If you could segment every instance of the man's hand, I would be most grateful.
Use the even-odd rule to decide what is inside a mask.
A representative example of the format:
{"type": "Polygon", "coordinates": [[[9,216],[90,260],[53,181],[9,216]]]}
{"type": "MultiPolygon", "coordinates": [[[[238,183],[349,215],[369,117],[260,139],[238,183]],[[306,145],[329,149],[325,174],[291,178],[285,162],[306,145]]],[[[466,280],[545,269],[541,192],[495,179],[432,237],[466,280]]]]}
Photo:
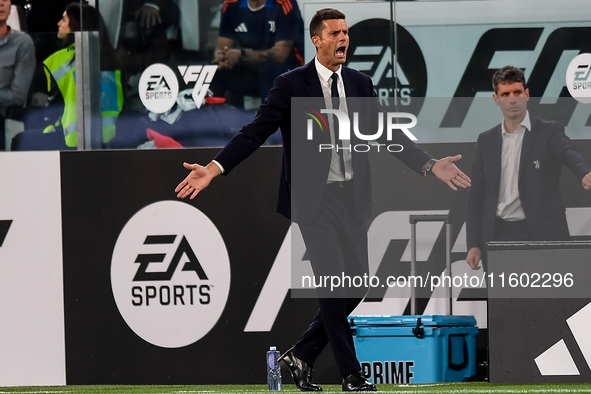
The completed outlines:
{"type": "Polygon", "coordinates": [[[468,252],[466,259],[467,264],[474,270],[477,270],[481,268],[479,264],[479,262],[481,259],[481,251],[479,247],[472,247],[468,252]]]}
{"type": "Polygon", "coordinates": [[[462,158],[461,154],[452,157],[448,156],[439,160],[433,165],[432,172],[437,178],[446,183],[449,187],[455,191],[457,191],[457,187],[466,188],[471,186],[471,179],[459,169],[454,163],[462,158]]]}
{"type": "Polygon", "coordinates": [[[591,172],[590,172],[583,177],[582,181],[582,185],[585,190],[591,190],[591,172]]]}
{"type": "Polygon", "coordinates": [[[215,53],[215,57],[211,63],[218,64],[220,69],[231,69],[240,62],[241,51],[237,49],[229,49],[226,45],[225,47],[217,49],[215,53]]]}
{"type": "Polygon", "coordinates": [[[213,178],[221,174],[220,168],[213,162],[204,167],[197,164],[191,164],[184,162],[183,166],[191,171],[189,174],[175,189],[178,198],[184,198],[190,195],[190,199],[194,199],[197,195],[200,192],[207,187],[213,178]]]}
{"type": "Polygon", "coordinates": [[[237,49],[230,49],[226,51],[225,57],[224,66],[231,69],[240,62],[241,50],[237,49]]]}
{"type": "Polygon", "coordinates": [[[217,64],[218,64],[220,68],[227,68],[226,64],[225,64],[227,56],[226,56],[228,49],[228,47],[224,47],[222,48],[218,48],[215,52],[215,56],[213,60],[212,59],[212,63],[217,64]]]}
{"type": "Polygon", "coordinates": [[[157,25],[162,23],[161,16],[159,10],[153,7],[146,5],[142,5],[138,10],[135,15],[136,20],[139,20],[141,28],[151,28],[157,25]]]}

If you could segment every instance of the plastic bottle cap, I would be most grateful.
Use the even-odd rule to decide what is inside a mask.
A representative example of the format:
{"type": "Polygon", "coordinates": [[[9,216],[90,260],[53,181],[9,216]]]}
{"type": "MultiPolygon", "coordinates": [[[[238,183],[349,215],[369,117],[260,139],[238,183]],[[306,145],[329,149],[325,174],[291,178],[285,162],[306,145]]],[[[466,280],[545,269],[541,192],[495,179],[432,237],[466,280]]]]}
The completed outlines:
{"type": "Polygon", "coordinates": [[[276,347],[275,346],[271,346],[270,349],[271,350],[276,350],[276,347]]]}

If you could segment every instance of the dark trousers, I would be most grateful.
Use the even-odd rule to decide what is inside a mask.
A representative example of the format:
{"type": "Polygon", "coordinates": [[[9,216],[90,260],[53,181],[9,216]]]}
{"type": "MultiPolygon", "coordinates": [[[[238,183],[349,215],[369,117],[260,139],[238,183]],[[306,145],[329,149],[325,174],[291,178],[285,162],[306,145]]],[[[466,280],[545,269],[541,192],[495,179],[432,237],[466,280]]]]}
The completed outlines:
{"type": "MultiPolygon", "coordinates": [[[[338,184],[329,184],[326,188],[317,217],[312,223],[299,225],[314,273],[315,277],[335,276],[353,278],[368,275],[368,260],[367,231],[365,222],[356,219],[353,190],[353,181],[348,181],[343,188],[338,184]]],[[[344,377],[361,369],[356,355],[352,336],[347,317],[361,301],[367,291],[367,287],[360,287],[344,285],[335,289],[325,288],[317,288],[320,308],[308,328],[295,345],[293,351],[296,356],[312,366],[326,345],[330,343],[340,375],[344,377]]]]}
{"type": "Polygon", "coordinates": [[[530,231],[526,220],[516,221],[507,221],[497,218],[495,223],[494,241],[531,241],[532,239],[530,231]]]}

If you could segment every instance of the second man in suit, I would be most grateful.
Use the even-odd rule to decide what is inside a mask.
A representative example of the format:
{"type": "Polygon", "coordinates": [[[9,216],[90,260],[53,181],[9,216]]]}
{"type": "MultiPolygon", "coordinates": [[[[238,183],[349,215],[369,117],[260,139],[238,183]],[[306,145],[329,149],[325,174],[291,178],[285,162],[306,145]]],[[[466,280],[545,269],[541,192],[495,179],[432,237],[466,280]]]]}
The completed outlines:
{"type": "Polygon", "coordinates": [[[591,167],[564,132],[564,127],[553,121],[548,121],[531,116],[527,110],[529,95],[523,70],[512,66],[507,66],[496,71],[493,77],[494,100],[503,113],[503,123],[479,135],[474,151],[472,163],[472,187],[467,191],[466,224],[468,254],[466,260],[471,269],[478,269],[485,245],[490,241],[564,241],[570,238],[565,212],[558,188],[560,173],[563,164],[570,168],[586,190],[591,190],[591,167]]]}

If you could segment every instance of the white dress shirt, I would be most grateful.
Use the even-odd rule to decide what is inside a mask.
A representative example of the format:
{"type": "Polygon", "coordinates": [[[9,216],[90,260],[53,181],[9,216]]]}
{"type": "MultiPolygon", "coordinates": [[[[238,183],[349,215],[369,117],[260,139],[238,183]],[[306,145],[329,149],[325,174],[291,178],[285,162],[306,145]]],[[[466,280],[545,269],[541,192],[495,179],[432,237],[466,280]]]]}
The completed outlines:
{"type": "Polygon", "coordinates": [[[531,124],[529,114],[526,110],[526,115],[516,130],[512,133],[508,133],[505,128],[504,121],[501,123],[502,131],[501,175],[497,211],[497,217],[509,221],[525,220],[525,214],[522,208],[519,193],[519,169],[523,138],[526,132],[531,132],[531,124]]]}
{"type": "MultiPolygon", "coordinates": [[[[333,132],[334,128],[334,116],[328,116],[329,127],[331,131],[331,144],[345,149],[339,148],[339,152],[344,155],[345,173],[345,178],[341,172],[340,162],[335,150],[332,155],[330,168],[327,182],[343,181],[352,179],[353,174],[352,169],[352,156],[350,152],[351,145],[349,140],[339,141],[335,145],[335,137],[333,132]]],[[[332,109],[332,96],[331,92],[332,76],[333,72],[320,63],[315,56],[315,65],[322,89],[325,102],[326,109],[332,109]]],[[[348,113],[345,97],[345,90],[341,72],[343,67],[339,67],[336,73],[338,77],[337,89],[339,94],[340,100],[339,110],[348,113]]]]}

